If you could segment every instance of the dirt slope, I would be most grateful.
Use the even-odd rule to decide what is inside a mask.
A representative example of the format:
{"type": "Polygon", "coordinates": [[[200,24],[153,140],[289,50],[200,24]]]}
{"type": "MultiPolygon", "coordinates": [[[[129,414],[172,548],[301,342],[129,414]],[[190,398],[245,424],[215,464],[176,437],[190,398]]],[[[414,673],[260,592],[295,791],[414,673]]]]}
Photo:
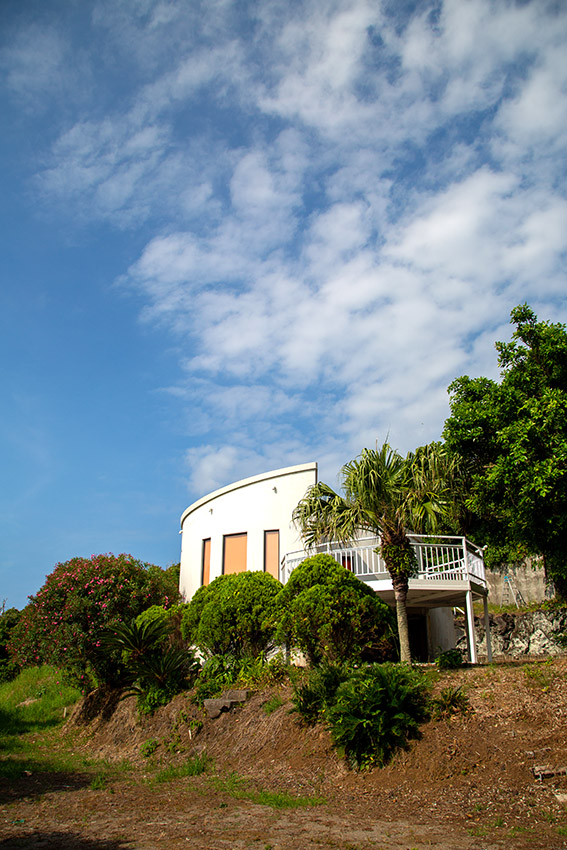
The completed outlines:
{"type": "Polygon", "coordinates": [[[113,787],[99,792],[73,787],[65,793],[48,790],[39,799],[18,797],[9,805],[11,820],[0,820],[11,839],[0,843],[1,850],[37,845],[14,843],[26,836],[30,843],[43,829],[44,847],[83,847],[95,850],[165,847],[228,848],[255,847],[267,850],[325,847],[360,850],[425,848],[483,850],[496,847],[556,850],[567,847],[567,775],[557,775],[539,780],[534,775],[533,766],[567,767],[567,658],[547,662],[501,664],[444,674],[438,686],[466,686],[472,712],[423,726],[423,737],[384,768],[362,773],[352,772],[333,750],[325,728],[305,728],[290,710],[289,691],[279,690],[284,703],[268,716],[262,707],[274,692],[255,694],[243,706],[210,721],[183,695],[151,718],[138,719],[132,700],[122,702],[105,718],[81,726],[81,717],[74,718],[83,749],[110,760],[129,758],[139,766],[135,781],[113,782],[113,787]],[[143,743],[151,740],[159,743],[151,759],[165,763],[180,762],[192,754],[207,752],[221,776],[234,770],[254,787],[322,797],[328,802],[312,808],[280,811],[233,797],[213,787],[209,777],[184,778],[158,787],[141,782],[150,762],[140,754],[143,743]],[[96,839],[127,842],[104,845],[79,843],[96,839]],[[24,830],[16,824],[19,815],[29,827],[24,830]]]}

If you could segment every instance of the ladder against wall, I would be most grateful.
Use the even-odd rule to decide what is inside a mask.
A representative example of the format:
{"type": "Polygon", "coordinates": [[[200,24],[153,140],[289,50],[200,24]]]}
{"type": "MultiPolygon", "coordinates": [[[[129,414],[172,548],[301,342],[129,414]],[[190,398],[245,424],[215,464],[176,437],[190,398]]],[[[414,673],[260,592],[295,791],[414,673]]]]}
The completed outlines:
{"type": "Polygon", "coordinates": [[[514,577],[509,575],[505,575],[503,582],[501,602],[501,606],[507,606],[515,604],[518,609],[525,601],[521,592],[517,587],[514,577]]]}

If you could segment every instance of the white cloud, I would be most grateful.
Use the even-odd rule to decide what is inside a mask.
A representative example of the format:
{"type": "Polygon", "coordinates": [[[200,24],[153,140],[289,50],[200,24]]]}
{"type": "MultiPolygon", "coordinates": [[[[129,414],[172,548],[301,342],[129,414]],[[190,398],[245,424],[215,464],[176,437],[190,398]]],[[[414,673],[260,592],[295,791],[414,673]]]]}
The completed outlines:
{"type": "Polygon", "coordinates": [[[97,3],[94,17],[130,69],[136,67],[138,83],[112,111],[78,113],[52,149],[50,162],[38,179],[45,197],[73,205],[84,220],[106,220],[119,227],[144,228],[145,245],[122,279],[144,299],[143,317],[173,330],[182,352],[179,396],[198,409],[199,429],[209,428],[206,445],[189,450],[192,486],[204,490],[244,475],[318,456],[344,460],[386,434],[402,450],[438,437],[447,411],[446,385],[458,374],[494,372],[493,340],[504,334],[510,309],[524,299],[545,306],[564,298],[565,187],[556,164],[567,124],[567,81],[564,58],[565,13],[537,3],[447,0],[408,12],[398,6],[354,0],[289,4],[266,2],[251,10],[220,2],[203,6],[140,0],[128,16],[120,4],[97,3]]]}
{"type": "Polygon", "coordinates": [[[10,45],[3,48],[0,53],[0,66],[4,66],[6,86],[16,95],[33,104],[34,108],[41,107],[41,97],[63,86],[65,77],[64,63],[66,51],[64,41],[53,27],[44,28],[37,25],[31,25],[16,33],[10,45]]]}

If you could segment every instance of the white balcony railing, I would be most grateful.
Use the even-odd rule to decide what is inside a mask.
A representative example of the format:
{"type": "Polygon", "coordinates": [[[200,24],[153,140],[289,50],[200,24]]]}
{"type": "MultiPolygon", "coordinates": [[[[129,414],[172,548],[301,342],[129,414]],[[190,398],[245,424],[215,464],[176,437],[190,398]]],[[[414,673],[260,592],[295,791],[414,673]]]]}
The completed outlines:
{"type": "MultiPolygon", "coordinates": [[[[435,581],[472,580],[486,588],[486,582],[482,549],[463,537],[445,536],[437,537],[414,535],[409,534],[409,538],[415,551],[418,565],[418,572],[415,578],[435,581]]],[[[286,554],[282,560],[280,567],[280,581],[285,584],[288,580],[291,573],[305,558],[316,554],[327,553],[358,577],[362,578],[389,579],[389,574],[379,553],[379,540],[374,537],[365,537],[348,546],[334,542],[321,544],[308,551],[300,550],[286,554]]]]}

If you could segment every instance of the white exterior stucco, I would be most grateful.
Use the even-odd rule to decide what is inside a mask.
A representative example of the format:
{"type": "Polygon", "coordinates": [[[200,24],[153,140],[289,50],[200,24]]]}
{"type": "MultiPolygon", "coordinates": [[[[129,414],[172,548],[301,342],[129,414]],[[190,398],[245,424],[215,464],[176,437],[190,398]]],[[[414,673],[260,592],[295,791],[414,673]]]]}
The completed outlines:
{"type": "Polygon", "coordinates": [[[181,518],[181,529],[182,535],[180,589],[186,600],[190,599],[201,585],[202,579],[204,540],[210,540],[210,563],[209,582],[223,573],[223,554],[224,538],[229,535],[247,534],[246,568],[250,571],[264,570],[264,533],[278,530],[280,556],[301,546],[298,533],[291,520],[293,510],[309,488],[317,482],[317,464],[313,462],[280,469],[242,480],[204,496],[186,509],[181,518]]]}
{"type": "MultiPolygon", "coordinates": [[[[369,586],[391,607],[395,606],[392,580],[381,559],[378,539],[361,537],[347,545],[331,540],[306,552],[292,520],[293,511],[310,487],[317,483],[317,464],[313,462],[276,470],[239,481],[204,496],[185,510],[181,518],[182,547],[181,552],[180,591],[188,602],[203,583],[208,584],[224,573],[266,570],[285,583],[293,569],[310,553],[327,552],[369,586]]],[[[416,657],[424,661],[455,645],[455,632],[451,607],[458,606],[466,609],[469,658],[475,664],[477,659],[474,626],[473,599],[483,599],[486,624],[488,622],[487,593],[482,550],[463,537],[433,537],[410,535],[419,566],[417,574],[409,580],[407,605],[412,651],[416,657]]]]}

